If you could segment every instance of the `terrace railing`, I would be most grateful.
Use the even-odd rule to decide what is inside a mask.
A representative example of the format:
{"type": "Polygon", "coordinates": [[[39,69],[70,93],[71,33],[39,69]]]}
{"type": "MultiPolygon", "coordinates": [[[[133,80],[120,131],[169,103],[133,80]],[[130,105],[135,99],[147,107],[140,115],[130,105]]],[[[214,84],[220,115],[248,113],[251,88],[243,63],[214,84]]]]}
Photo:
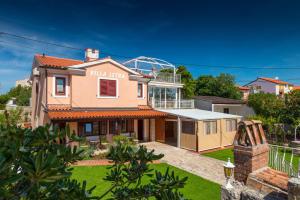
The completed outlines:
{"type": "Polygon", "coordinates": [[[170,73],[164,72],[160,72],[162,73],[158,73],[158,74],[154,80],[154,81],[161,82],[173,83],[177,83],[180,84],[181,82],[181,75],[179,74],[170,73]]]}
{"type": "Polygon", "coordinates": [[[273,168],[273,169],[287,173],[290,177],[299,177],[299,161],[300,149],[282,146],[274,145],[269,145],[270,148],[269,153],[269,167],[273,168]]]}
{"type": "Polygon", "coordinates": [[[168,100],[164,101],[152,100],[148,103],[154,108],[161,109],[190,109],[194,108],[194,100],[168,100]]]}

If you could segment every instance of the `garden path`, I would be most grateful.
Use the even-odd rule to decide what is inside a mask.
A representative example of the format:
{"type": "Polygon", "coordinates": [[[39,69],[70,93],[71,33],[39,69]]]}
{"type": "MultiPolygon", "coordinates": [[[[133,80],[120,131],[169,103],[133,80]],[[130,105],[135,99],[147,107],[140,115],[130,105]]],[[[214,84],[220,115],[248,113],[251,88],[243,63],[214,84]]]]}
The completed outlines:
{"type": "Polygon", "coordinates": [[[165,144],[156,142],[149,142],[145,143],[141,143],[149,149],[154,149],[156,154],[161,153],[165,155],[161,160],[161,162],[165,162],[168,164],[184,170],[216,183],[220,184],[224,184],[225,182],[224,172],[223,165],[226,162],[203,156],[196,152],[191,151],[179,148],[165,144]]]}

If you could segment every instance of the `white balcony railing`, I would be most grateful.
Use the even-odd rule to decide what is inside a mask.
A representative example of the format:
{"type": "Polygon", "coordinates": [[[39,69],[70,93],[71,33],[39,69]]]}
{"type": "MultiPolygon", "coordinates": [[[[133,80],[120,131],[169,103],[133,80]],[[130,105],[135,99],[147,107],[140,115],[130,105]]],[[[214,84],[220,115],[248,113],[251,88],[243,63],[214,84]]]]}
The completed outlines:
{"type": "Polygon", "coordinates": [[[162,101],[157,100],[153,100],[149,102],[150,104],[153,108],[162,109],[190,109],[194,108],[194,100],[165,100],[167,101],[162,100],[162,101]]]}
{"type": "Polygon", "coordinates": [[[181,82],[181,75],[179,74],[169,73],[165,72],[162,72],[158,73],[158,74],[154,80],[155,81],[160,82],[175,83],[180,84],[181,82]]]}

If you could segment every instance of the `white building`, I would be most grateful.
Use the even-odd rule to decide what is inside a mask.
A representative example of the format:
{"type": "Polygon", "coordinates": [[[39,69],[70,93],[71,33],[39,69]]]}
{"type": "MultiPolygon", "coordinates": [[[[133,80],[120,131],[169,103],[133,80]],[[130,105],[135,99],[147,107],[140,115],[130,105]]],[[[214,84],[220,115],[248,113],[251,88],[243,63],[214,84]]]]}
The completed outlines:
{"type": "Polygon", "coordinates": [[[18,85],[25,86],[31,86],[31,82],[30,82],[29,78],[27,78],[20,80],[16,80],[15,86],[17,87],[18,85]]]}
{"type": "Polygon", "coordinates": [[[262,77],[260,77],[255,80],[245,85],[246,86],[250,88],[250,93],[262,93],[260,92],[267,93],[272,93],[281,96],[285,94],[290,92],[293,88],[293,84],[280,80],[277,76],[275,79],[262,77]]]}

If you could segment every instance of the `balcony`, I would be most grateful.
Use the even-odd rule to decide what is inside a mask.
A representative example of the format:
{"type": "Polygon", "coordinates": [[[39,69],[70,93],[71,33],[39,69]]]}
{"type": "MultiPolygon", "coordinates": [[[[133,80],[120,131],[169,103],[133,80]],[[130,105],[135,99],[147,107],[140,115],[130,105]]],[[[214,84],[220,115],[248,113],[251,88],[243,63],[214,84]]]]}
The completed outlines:
{"type": "Polygon", "coordinates": [[[172,83],[181,84],[181,75],[179,74],[170,73],[164,72],[160,72],[154,79],[153,81],[159,82],[163,82],[172,83]]]}
{"type": "Polygon", "coordinates": [[[152,108],[161,109],[193,109],[194,107],[194,100],[167,100],[165,101],[153,100],[149,102],[149,103],[152,108]]]}

